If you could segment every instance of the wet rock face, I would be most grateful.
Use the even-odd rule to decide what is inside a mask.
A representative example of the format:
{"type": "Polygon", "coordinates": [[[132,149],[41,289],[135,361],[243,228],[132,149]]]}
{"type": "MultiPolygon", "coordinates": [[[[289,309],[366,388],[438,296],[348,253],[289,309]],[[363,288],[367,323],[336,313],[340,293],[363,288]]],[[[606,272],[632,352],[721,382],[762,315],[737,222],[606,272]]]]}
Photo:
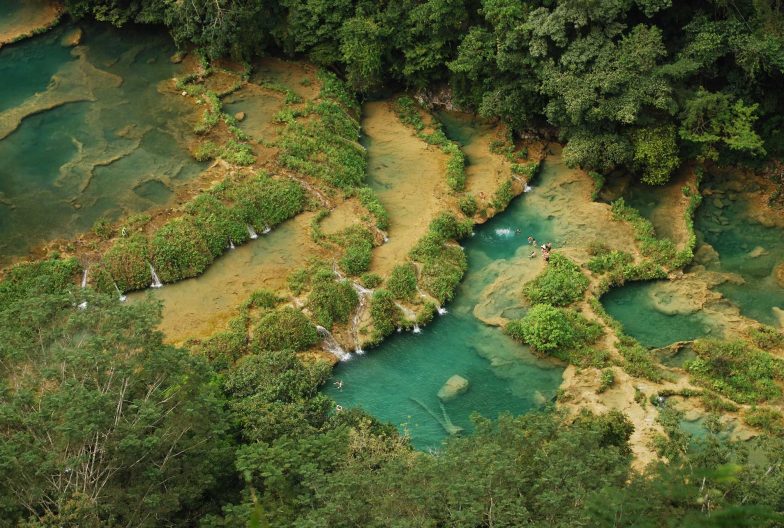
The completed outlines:
{"type": "Polygon", "coordinates": [[[441,401],[445,402],[449,401],[466,392],[469,387],[469,381],[465,378],[459,375],[454,375],[447,380],[447,381],[438,392],[438,397],[441,401]]]}
{"type": "Polygon", "coordinates": [[[66,47],[74,47],[80,44],[82,40],[83,36],[83,30],[77,27],[73,29],[64,35],[61,41],[61,44],[66,47]]]}

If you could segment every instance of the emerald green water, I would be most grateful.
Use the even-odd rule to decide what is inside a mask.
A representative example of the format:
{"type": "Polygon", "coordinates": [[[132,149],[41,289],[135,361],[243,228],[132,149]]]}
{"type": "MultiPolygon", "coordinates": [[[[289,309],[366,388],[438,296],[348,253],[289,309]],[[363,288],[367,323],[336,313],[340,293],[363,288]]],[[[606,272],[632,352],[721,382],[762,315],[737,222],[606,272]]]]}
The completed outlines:
{"type": "Polygon", "coordinates": [[[708,265],[708,269],[738,274],[745,280],[743,284],[724,283],[717,289],[739,307],[742,314],[766,324],[777,326],[779,321],[774,314],[773,307],[784,308],[784,288],[778,285],[772,276],[775,266],[784,261],[784,230],[774,227],[767,227],[754,221],[745,214],[751,205],[743,200],[743,195],[722,187],[728,180],[714,177],[705,186],[720,192],[705,199],[697,214],[696,227],[704,241],[713,246],[719,255],[719,260],[708,265]],[[763,254],[755,257],[749,254],[758,247],[764,250],[763,254]]]}
{"type": "Polygon", "coordinates": [[[38,244],[60,237],[69,237],[89,229],[97,219],[104,216],[114,219],[126,214],[148,210],[171,201],[176,186],[198,174],[203,167],[191,159],[185,144],[190,138],[191,108],[181,96],[166,92],[163,82],[177,75],[181,68],[167,60],[175,50],[173,43],[159,31],[132,27],[119,30],[100,24],[79,24],[85,30],[81,46],[64,48],[60,39],[75,26],[67,23],[47,33],[0,49],[0,138],[0,171],[0,260],[25,253],[38,244]]]}
{"type": "MultiPolygon", "coordinates": [[[[475,412],[485,417],[494,418],[504,412],[519,414],[544,405],[553,398],[562,378],[562,368],[537,358],[526,348],[507,337],[499,328],[487,326],[472,314],[483,290],[498,278],[498,268],[490,265],[505,260],[514,260],[524,267],[529,259],[520,257],[520,253],[527,253],[527,234],[532,233],[543,239],[553,238],[554,223],[526,207],[526,198],[517,198],[508,210],[476,229],[476,235],[464,243],[469,269],[445,315],[439,316],[419,334],[405,333],[393,335],[380,346],[337,366],[332,377],[343,382],[341,391],[329,382],[324,391],[344,407],[358,406],[380,419],[392,423],[409,432],[413,444],[420,449],[437,448],[447,435],[443,426],[414,400],[419,401],[441,418],[442,414],[437,394],[442,385],[455,373],[469,380],[470,385],[467,392],[444,404],[444,408],[452,423],[469,431],[473,428],[469,417],[475,412]]],[[[546,167],[542,178],[548,177],[546,167]]]]}
{"type": "Polygon", "coordinates": [[[656,309],[653,297],[657,283],[653,282],[640,282],[613,289],[601,297],[601,301],[607,312],[622,324],[625,332],[637,339],[643,345],[649,347],[662,347],[678,341],[692,340],[704,336],[712,331],[710,324],[700,312],[671,315],[656,309]]]}

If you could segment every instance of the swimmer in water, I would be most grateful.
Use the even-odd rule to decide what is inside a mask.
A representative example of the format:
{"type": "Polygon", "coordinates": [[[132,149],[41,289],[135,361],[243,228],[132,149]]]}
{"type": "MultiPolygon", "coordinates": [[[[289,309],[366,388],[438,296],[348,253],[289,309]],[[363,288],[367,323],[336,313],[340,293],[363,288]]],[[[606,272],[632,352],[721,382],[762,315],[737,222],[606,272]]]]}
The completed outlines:
{"type": "Polygon", "coordinates": [[[342,391],[343,385],[343,384],[342,380],[338,380],[334,382],[334,384],[337,389],[342,391]]]}

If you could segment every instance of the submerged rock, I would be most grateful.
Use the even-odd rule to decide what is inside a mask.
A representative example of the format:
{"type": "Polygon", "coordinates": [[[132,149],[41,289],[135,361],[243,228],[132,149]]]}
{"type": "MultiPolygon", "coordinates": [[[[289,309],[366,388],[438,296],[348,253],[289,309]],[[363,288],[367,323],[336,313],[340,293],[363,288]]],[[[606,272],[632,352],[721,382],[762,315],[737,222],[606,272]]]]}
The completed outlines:
{"type": "Polygon", "coordinates": [[[469,387],[469,381],[465,378],[459,375],[452,375],[440,389],[437,394],[439,399],[444,402],[449,401],[466,392],[469,387]]]}
{"type": "Polygon", "coordinates": [[[234,118],[238,121],[242,121],[244,120],[246,116],[245,112],[244,112],[241,111],[234,114],[234,118]]]}
{"type": "Polygon", "coordinates": [[[766,249],[761,246],[756,246],[753,250],[749,252],[748,256],[751,258],[756,258],[767,254],[768,252],[766,249]]]}
{"type": "Polygon", "coordinates": [[[780,262],[774,269],[773,272],[773,276],[776,282],[780,287],[784,288],[784,262],[780,262]]]}
{"type": "Polygon", "coordinates": [[[169,58],[170,62],[174,64],[178,64],[182,62],[184,59],[187,53],[184,51],[177,51],[169,58]]]}
{"type": "Polygon", "coordinates": [[[62,37],[61,41],[61,45],[65,47],[74,47],[80,44],[82,40],[83,36],[83,30],[77,27],[67,33],[62,37]]]}
{"type": "Polygon", "coordinates": [[[695,252],[694,257],[694,261],[700,264],[707,264],[711,262],[715,261],[719,259],[719,254],[710,244],[704,243],[699,246],[695,252]]]}

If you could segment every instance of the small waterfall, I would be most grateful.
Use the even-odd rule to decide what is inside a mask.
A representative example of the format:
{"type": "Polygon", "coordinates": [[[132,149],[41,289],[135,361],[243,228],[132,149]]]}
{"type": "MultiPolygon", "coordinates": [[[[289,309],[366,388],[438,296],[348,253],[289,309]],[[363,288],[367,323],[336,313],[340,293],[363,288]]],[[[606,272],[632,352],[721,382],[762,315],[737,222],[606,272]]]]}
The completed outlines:
{"type": "Polygon", "coordinates": [[[235,246],[231,238],[228,239],[229,243],[228,247],[230,250],[234,250],[235,248],[235,246]]]}
{"type": "Polygon", "coordinates": [[[257,239],[259,235],[257,233],[251,225],[247,225],[247,231],[249,235],[249,238],[253,240],[257,239]]]}
{"type": "Polygon", "coordinates": [[[83,273],[81,281],[81,288],[84,289],[87,287],[88,270],[86,267],[83,271],[83,273]]]}
{"type": "Polygon", "coordinates": [[[421,329],[418,324],[414,324],[412,331],[415,334],[419,334],[421,333],[421,329]]]}
{"type": "Polygon", "coordinates": [[[116,283],[113,283],[116,291],[118,295],[119,302],[124,302],[128,299],[127,298],[120,290],[116,283]]]}
{"type": "Polygon", "coordinates": [[[272,228],[269,226],[265,224],[265,228],[263,229],[262,234],[267,234],[271,232],[272,228]]]}
{"type": "Polygon", "coordinates": [[[160,288],[164,285],[163,284],[160,280],[154,268],[150,262],[149,267],[151,272],[151,276],[152,282],[150,287],[155,288],[160,288]]]}
{"type": "Polygon", "coordinates": [[[80,303],[76,306],[81,310],[82,310],[86,309],[88,305],[87,301],[84,301],[80,303]]]}
{"type": "Polygon", "coordinates": [[[526,184],[524,187],[524,193],[527,193],[533,190],[533,187],[529,186],[531,185],[526,184]]]}
{"type": "Polygon", "coordinates": [[[351,359],[351,355],[343,349],[328,330],[322,326],[317,326],[316,329],[320,336],[322,336],[324,345],[328,351],[337,357],[341,361],[347,361],[351,359]]]}
{"type": "Polygon", "coordinates": [[[439,307],[437,310],[438,314],[440,315],[444,315],[448,313],[448,311],[447,309],[443,307],[439,307]]]}
{"type": "MultiPolygon", "coordinates": [[[[359,304],[356,310],[353,318],[351,327],[355,345],[355,353],[359,355],[363,355],[364,351],[361,347],[358,330],[362,315],[367,304],[367,299],[374,291],[366,288],[355,282],[352,282],[352,286],[358,294],[359,300],[359,304]]],[[[336,266],[334,270],[338,277],[342,277],[336,266]]]]}

